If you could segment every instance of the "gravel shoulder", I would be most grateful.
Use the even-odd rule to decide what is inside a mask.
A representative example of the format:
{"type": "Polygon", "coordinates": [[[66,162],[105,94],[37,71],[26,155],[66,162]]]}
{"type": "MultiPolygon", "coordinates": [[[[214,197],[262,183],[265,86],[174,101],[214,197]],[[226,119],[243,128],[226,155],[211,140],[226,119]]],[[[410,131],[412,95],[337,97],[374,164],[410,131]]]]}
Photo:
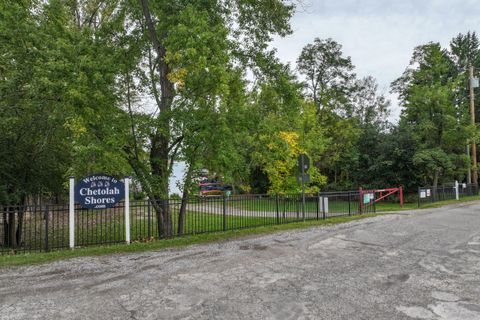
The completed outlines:
{"type": "Polygon", "coordinates": [[[18,267],[0,270],[0,319],[349,319],[480,319],[480,201],[427,210],[403,212],[340,224],[250,237],[242,239],[153,252],[77,258],[44,265],[18,267]]]}

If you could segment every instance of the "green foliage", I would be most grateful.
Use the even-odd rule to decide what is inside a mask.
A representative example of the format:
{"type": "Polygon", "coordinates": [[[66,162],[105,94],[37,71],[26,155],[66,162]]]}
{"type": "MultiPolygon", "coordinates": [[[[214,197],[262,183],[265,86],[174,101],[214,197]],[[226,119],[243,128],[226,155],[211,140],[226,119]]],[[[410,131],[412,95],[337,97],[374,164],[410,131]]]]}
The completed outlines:
{"type": "Polygon", "coordinates": [[[297,61],[298,68],[301,74],[305,75],[306,79],[306,86],[314,102],[319,108],[328,108],[332,110],[341,111],[345,110],[351,85],[352,80],[355,76],[353,72],[354,67],[351,61],[350,57],[343,57],[342,46],[330,38],[325,40],[315,38],[313,44],[309,44],[304,47],[297,61]]]}
{"type": "Polygon", "coordinates": [[[465,121],[464,110],[454,103],[456,93],[461,87],[461,78],[456,74],[454,64],[447,51],[442,49],[438,43],[430,43],[425,45],[417,47],[414,51],[410,67],[405,72],[403,76],[394,83],[394,88],[400,95],[404,108],[401,119],[401,125],[410,130],[418,146],[417,150],[412,159],[414,165],[421,170],[424,182],[436,185],[441,178],[451,179],[465,172],[463,168],[466,163],[456,155],[463,153],[468,136],[465,121]],[[455,163],[465,163],[459,167],[452,164],[455,163]],[[458,143],[464,140],[464,144],[458,143]]]}
{"type": "Polygon", "coordinates": [[[389,103],[372,77],[357,78],[351,58],[343,54],[341,45],[333,40],[316,38],[304,47],[297,61],[300,81],[290,67],[279,62],[269,44],[273,37],[291,34],[289,22],[295,8],[290,3],[279,0],[175,1],[122,0],[114,1],[8,0],[0,3],[0,156],[0,202],[21,202],[32,196],[62,194],[67,175],[79,176],[99,172],[120,176],[133,174],[148,197],[163,197],[168,195],[168,182],[174,163],[183,161],[187,168],[182,186],[186,193],[194,191],[194,173],[206,169],[213,175],[246,191],[283,193],[299,191],[297,157],[306,153],[311,159],[309,191],[402,185],[407,187],[463,179],[468,169],[468,160],[463,154],[468,140],[479,139],[478,127],[469,123],[466,68],[471,65],[480,69],[480,41],[474,31],[453,38],[448,51],[435,42],[416,47],[409,68],[392,86],[404,108],[398,126],[388,123],[389,103]]]}
{"type": "Polygon", "coordinates": [[[37,8],[34,2],[26,1],[9,1],[0,3],[0,80],[0,125],[2,132],[0,136],[0,203],[23,203],[28,195],[51,191],[56,192],[61,191],[62,177],[67,168],[69,158],[68,147],[64,138],[68,131],[61,125],[64,118],[65,106],[60,95],[64,88],[61,79],[57,79],[58,69],[51,56],[56,51],[48,46],[47,34],[55,31],[55,26],[38,25],[37,21],[45,22],[45,16],[37,16],[33,13],[37,8]]]}

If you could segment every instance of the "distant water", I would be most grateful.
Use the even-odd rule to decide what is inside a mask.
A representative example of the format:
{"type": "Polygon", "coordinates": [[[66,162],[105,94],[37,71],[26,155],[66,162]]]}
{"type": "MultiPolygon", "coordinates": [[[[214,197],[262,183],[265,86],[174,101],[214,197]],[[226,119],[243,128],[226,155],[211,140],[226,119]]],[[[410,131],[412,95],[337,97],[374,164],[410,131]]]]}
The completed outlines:
{"type": "Polygon", "coordinates": [[[174,163],[172,175],[170,178],[169,183],[170,194],[177,193],[175,194],[181,195],[181,193],[180,184],[183,183],[183,178],[185,171],[185,163],[183,162],[176,162],[178,163],[174,163]]]}

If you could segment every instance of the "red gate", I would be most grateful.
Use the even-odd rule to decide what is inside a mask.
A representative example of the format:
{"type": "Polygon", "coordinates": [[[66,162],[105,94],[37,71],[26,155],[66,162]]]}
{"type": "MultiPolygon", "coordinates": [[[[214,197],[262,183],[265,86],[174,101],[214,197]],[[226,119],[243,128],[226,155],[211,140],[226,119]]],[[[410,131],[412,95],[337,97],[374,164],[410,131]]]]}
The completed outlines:
{"type": "Polygon", "coordinates": [[[397,188],[374,189],[372,190],[364,190],[361,188],[359,188],[360,210],[362,212],[363,207],[369,206],[382,200],[389,196],[394,194],[398,192],[399,196],[400,207],[402,208],[403,206],[403,187],[399,187],[397,188]],[[372,194],[374,195],[373,199],[369,199],[369,201],[365,203],[364,202],[364,195],[365,195],[367,194],[371,195],[372,194]],[[378,197],[375,195],[379,194],[379,196],[378,197]]]}

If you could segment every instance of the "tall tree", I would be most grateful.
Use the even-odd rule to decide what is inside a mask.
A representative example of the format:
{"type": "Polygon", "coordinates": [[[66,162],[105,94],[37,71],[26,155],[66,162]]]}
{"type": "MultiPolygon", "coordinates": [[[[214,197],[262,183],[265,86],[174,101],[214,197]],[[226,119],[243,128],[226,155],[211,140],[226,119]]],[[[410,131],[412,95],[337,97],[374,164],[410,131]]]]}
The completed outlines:
{"type": "MultiPolygon", "coordinates": [[[[46,2],[26,1],[8,1],[0,3],[0,79],[0,119],[2,130],[0,137],[0,184],[1,202],[20,206],[33,196],[47,196],[63,193],[63,182],[68,174],[83,174],[98,170],[114,174],[127,173],[127,162],[121,160],[122,134],[125,130],[123,111],[117,108],[118,101],[115,88],[117,72],[113,47],[105,38],[105,27],[111,28],[112,6],[105,2],[81,1],[89,9],[80,14],[78,3],[53,0],[46,2]],[[92,7],[96,2],[100,7],[92,7]]],[[[7,239],[9,245],[13,247],[21,243],[21,224],[23,220],[23,212],[9,212],[5,233],[17,239],[7,239]]]]}
{"type": "Polygon", "coordinates": [[[327,107],[338,112],[344,112],[346,104],[348,103],[348,96],[355,76],[353,72],[354,67],[351,61],[350,57],[343,57],[342,46],[330,38],[323,40],[324,39],[315,38],[313,43],[305,46],[297,60],[297,66],[300,73],[305,76],[308,92],[319,109],[327,107]]]}
{"type": "MultiPolygon", "coordinates": [[[[250,140],[248,144],[252,167],[254,172],[261,170],[269,181],[261,191],[273,193],[300,192],[300,185],[297,181],[298,171],[297,159],[300,154],[306,154],[314,161],[322,154],[326,143],[322,128],[317,121],[316,107],[313,103],[302,101],[301,86],[287,66],[266,82],[262,83],[253,94],[254,102],[250,107],[250,118],[254,121],[250,121],[250,140]]],[[[312,166],[309,172],[311,176],[311,182],[306,188],[311,191],[317,191],[320,186],[324,185],[325,179],[317,167],[312,166]]],[[[253,178],[258,180],[258,175],[253,178]]]]}
{"type": "MultiPolygon", "coordinates": [[[[237,74],[235,66],[242,66],[251,69],[256,76],[268,71],[273,55],[266,49],[273,34],[285,35],[290,32],[288,21],[293,12],[293,6],[280,0],[256,1],[231,0],[222,2],[212,1],[193,2],[187,1],[157,1],[139,0],[137,4],[131,3],[131,20],[135,21],[134,28],[145,31],[143,58],[138,67],[142,69],[146,65],[146,86],[155,110],[150,116],[142,148],[148,148],[149,160],[147,164],[130,149],[128,156],[129,160],[158,214],[159,236],[169,236],[173,233],[171,215],[167,201],[155,201],[168,198],[168,182],[174,162],[181,158],[187,161],[187,167],[193,170],[201,160],[206,151],[202,151],[207,134],[226,118],[221,114],[229,108],[225,104],[230,96],[232,74],[237,74]]],[[[226,155],[222,151],[218,155],[226,155]]]]}
{"type": "Polygon", "coordinates": [[[389,107],[391,102],[382,94],[378,94],[378,85],[373,77],[369,76],[355,81],[351,94],[351,106],[349,110],[347,110],[347,117],[351,118],[355,118],[361,128],[362,127],[372,125],[382,130],[387,128],[389,122],[388,119],[390,112],[389,107]]]}
{"type": "Polygon", "coordinates": [[[420,168],[426,182],[431,183],[435,188],[442,177],[448,177],[459,173],[454,163],[466,162],[462,155],[464,148],[458,141],[465,141],[467,136],[464,123],[459,120],[459,113],[462,112],[455,103],[454,94],[458,91],[461,81],[456,74],[454,64],[446,50],[442,49],[438,43],[430,43],[417,47],[414,51],[410,66],[404,73],[402,77],[395,81],[393,85],[395,91],[399,93],[403,108],[400,124],[407,127],[412,133],[419,147],[412,159],[415,165],[420,168]]]}
{"type": "Polygon", "coordinates": [[[46,26],[42,17],[33,12],[40,8],[32,1],[7,1],[0,4],[0,150],[0,203],[11,207],[3,208],[4,245],[14,248],[22,243],[21,236],[24,213],[23,208],[29,196],[45,193],[57,193],[61,191],[63,173],[68,169],[70,150],[64,138],[69,133],[63,125],[66,110],[62,100],[62,82],[50,76],[56,75],[59,71],[51,56],[52,52],[48,45],[48,35],[55,32],[54,26],[46,26]]]}
{"type": "MultiPolygon", "coordinates": [[[[468,110],[469,110],[469,71],[470,66],[474,68],[474,73],[478,73],[480,69],[480,40],[475,32],[468,32],[465,34],[459,34],[450,41],[450,54],[455,65],[456,73],[463,85],[459,87],[455,95],[456,103],[462,111],[462,114],[468,118],[469,114],[468,110]]],[[[477,102],[480,98],[480,93],[476,89],[475,98],[477,102]]],[[[478,119],[479,112],[477,109],[476,119],[478,119]]],[[[475,131],[474,127],[471,131],[475,131]]]]}
{"type": "Polygon", "coordinates": [[[466,72],[470,66],[479,67],[480,65],[480,42],[478,37],[475,32],[468,32],[465,34],[459,34],[451,40],[450,45],[450,50],[454,61],[457,67],[460,72],[466,72]]]}

